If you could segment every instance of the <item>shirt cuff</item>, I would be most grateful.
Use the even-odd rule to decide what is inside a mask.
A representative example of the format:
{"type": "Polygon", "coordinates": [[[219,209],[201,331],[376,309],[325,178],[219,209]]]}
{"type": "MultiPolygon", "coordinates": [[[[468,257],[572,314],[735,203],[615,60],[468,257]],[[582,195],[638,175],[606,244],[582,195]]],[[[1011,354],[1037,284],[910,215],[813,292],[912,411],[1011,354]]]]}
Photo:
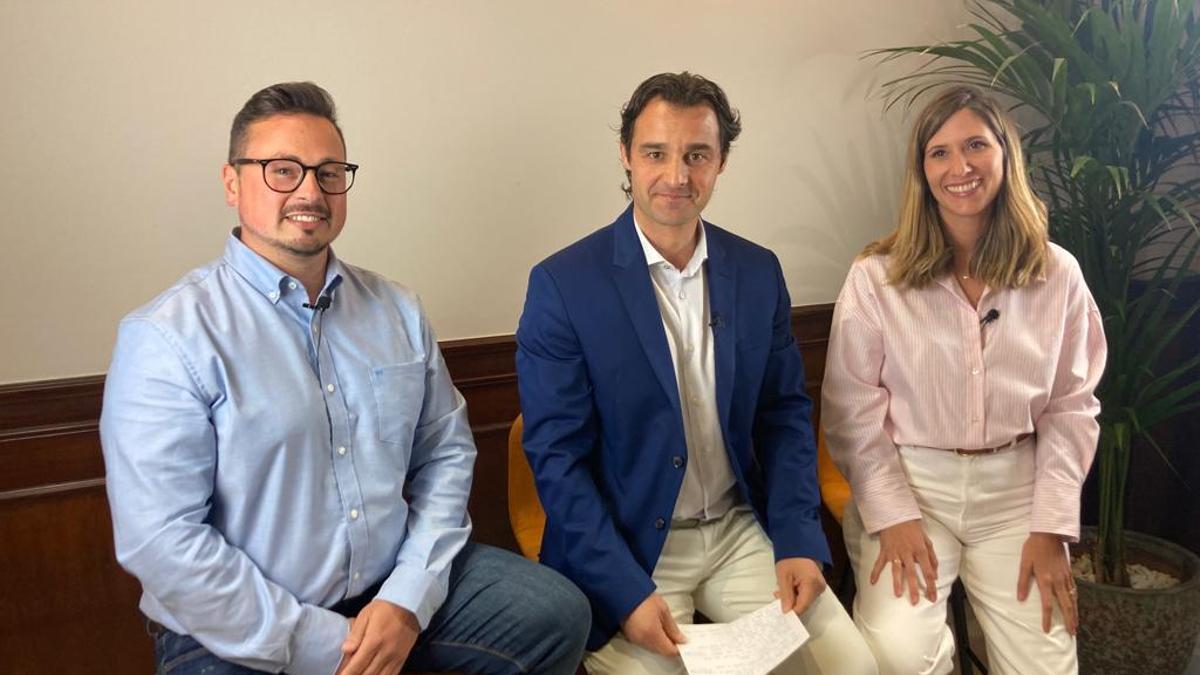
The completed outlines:
{"type": "Polygon", "coordinates": [[[897,479],[888,478],[853,487],[852,492],[865,529],[868,534],[875,534],[892,525],[922,518],[922,514],[914,496],[911,488],[903,478],[897,479]]]}
{"type": "Polygon", "coordinates": [[[288,675],[332,675],[338,667],[342,657],[341,646],[349,633],[349,623],[346,618],[330,610],[313,605],[302,604],[300,618],[292,634],[290,648],[291,658],[287,668],[288,675]]]}
{"type": "Polygon", "coordinates": [[[415,615],[421,630],[426,630],[433,615],[440,607],[445,600],[447,593],[445,583],[427,571],[397,567],[382,586],[376,598],[390,602],[410,611],[415,615]]]}
{"type": "Polygon", "coordinates": [[[1030,531],[1062,535],[1072,542],[1079,542],[1080,526],[1080,499],[1081,485],[1044,479],[1035,481],[1030,531]]]}

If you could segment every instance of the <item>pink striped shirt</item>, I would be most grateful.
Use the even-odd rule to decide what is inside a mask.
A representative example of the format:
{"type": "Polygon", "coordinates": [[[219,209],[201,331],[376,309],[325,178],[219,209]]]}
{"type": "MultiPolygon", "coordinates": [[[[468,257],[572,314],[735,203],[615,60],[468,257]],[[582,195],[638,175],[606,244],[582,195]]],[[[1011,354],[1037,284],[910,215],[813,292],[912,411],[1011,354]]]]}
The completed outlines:
{"type": "Polygon", "coordinates": [[[887,258],[880,255],[855,261],[836,304],[822,391],[821,419],[832,457],[848,479],[866,530],[871,533],[922,516],[899,462],[897,445],[943,448],[983,448],[1003,445],[1021,434],[1036,433],[1036,467],[1031,530],[1078,538],[1080,490],[1097,448],[1099,403],[1093,393],[1103,371],[1107,350],[1101,318],[1074,257],[1053,243],[1046,278],[1021,289],[986,289],[976,309],[950,275],[922,289],[896,287],[887,282],[887,258]],[[981,322],[993,309],[1000,315],[982,326],[981,322]]]}

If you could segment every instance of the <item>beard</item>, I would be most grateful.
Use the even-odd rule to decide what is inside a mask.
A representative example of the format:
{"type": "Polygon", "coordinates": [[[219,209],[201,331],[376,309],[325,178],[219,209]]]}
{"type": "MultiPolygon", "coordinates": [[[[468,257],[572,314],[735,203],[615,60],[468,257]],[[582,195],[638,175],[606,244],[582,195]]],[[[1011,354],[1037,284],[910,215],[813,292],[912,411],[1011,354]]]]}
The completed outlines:
{"type": "Polygon", "coordinates": [[[313,242],[309,243],[281,241],[274,242],[278,248],[291,254],[302,257],[315,257],[320,255],[326,251],[329,247],[329,242],[313,242]]]}

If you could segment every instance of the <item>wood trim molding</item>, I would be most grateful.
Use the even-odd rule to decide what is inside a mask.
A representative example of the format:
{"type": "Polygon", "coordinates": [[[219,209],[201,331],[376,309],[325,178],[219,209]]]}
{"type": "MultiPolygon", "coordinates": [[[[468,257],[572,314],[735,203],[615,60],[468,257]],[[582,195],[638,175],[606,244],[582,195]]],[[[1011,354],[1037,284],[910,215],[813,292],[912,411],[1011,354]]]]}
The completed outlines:
{"type": "MultiPolygon", "coordinates": [[[[103,481],[103,467],[99,455],[98,422],[102,401],[105,375],[91,375],[60,379],[0,385],[0,478],[0,498],[6,498],[96,486],[94,481],[103,481]]],[[[479,436],[498,436],[520,409],[516,394],[515,341],[513,334],[442,341],[440,346],[452,379],[468,401],[473,431],[479,436]]],[[[793,307],[792,330],[805,356],[809,388],[819,387],[833,307],[831,303],[793,307]]]]}
{"type": "Polygon", "coordinates": [[[22,429],[27,433],[34,429],[42,430],[34,433],[43,433],[57,428],[97,421],[99,416],[104,384],[104,375],[91,375],[70,378],[13,384],[0,385],[0,437],[22,429]]]}
{"type": "Polygon", "coordinates": [[[55,484],[42,485],[30,488],[16,489],[4,491],[0,491],[0,501],[44,496],[67,492],[86,490],[105,486],[105,478],[92,478],[88,479],[55,484]]]}

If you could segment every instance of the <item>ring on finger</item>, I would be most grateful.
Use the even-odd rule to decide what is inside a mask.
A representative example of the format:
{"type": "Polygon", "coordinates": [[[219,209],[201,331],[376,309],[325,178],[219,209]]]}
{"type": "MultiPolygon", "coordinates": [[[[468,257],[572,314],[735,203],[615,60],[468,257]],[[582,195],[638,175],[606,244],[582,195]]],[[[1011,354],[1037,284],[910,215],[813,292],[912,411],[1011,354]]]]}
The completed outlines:
{"type": "Polygon", "coordinates": [[[902,559],[898,557],[897,557],[893,559],[892,564],[897,565],[902,565],[903,563],[902,559]]]}

